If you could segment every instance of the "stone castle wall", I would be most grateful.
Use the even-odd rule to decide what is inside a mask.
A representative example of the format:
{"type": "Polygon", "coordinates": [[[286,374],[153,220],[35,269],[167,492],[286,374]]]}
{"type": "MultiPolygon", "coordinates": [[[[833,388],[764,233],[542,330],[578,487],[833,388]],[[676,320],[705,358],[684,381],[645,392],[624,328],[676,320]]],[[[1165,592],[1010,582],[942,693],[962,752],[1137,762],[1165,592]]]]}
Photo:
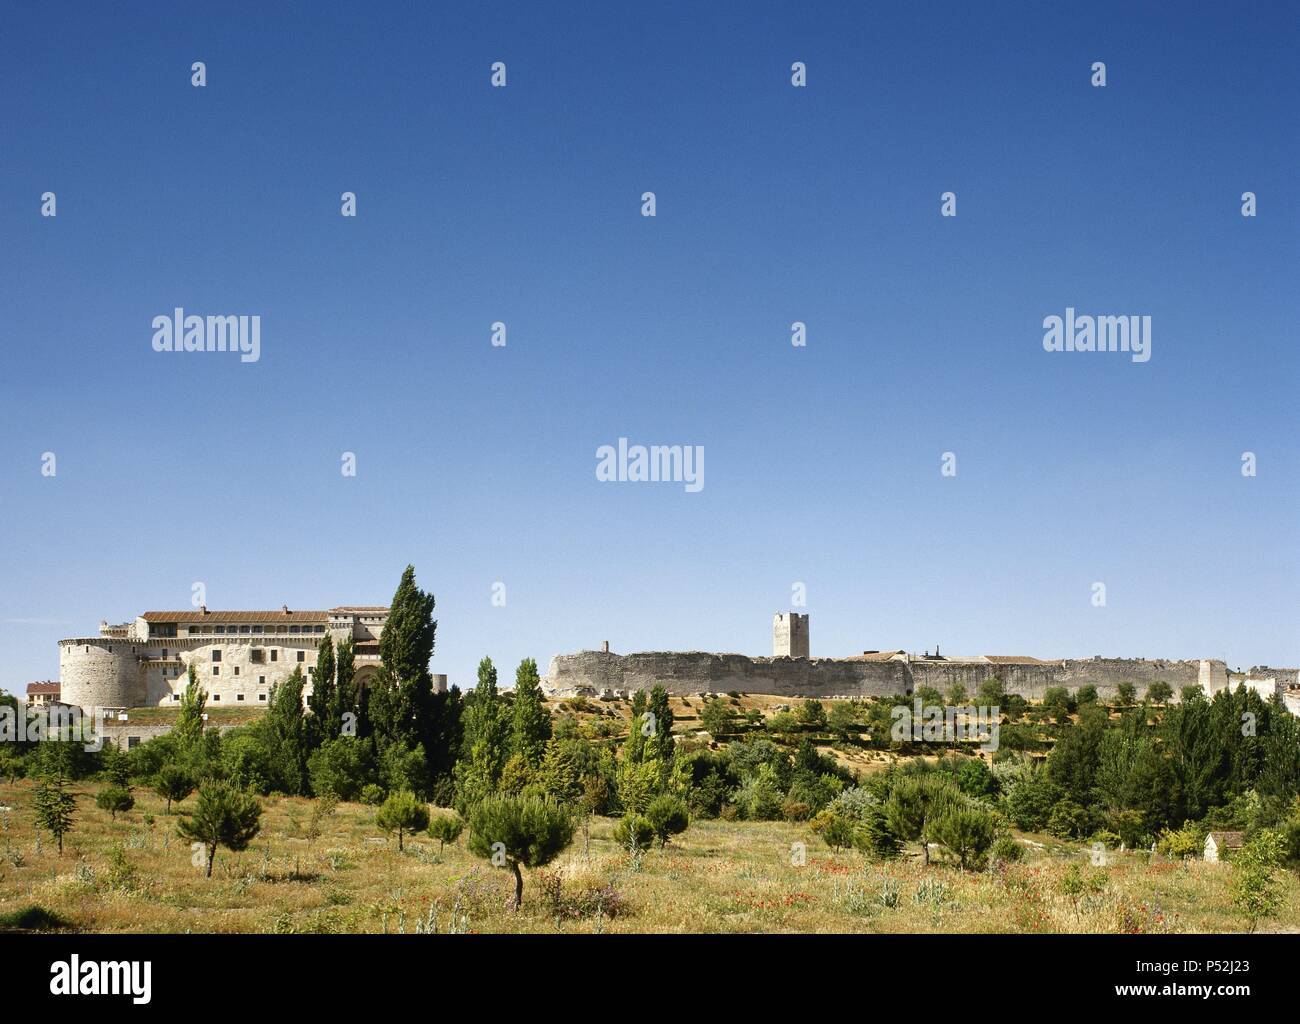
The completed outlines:
{"type": "Polygon", "coordinates": [[[910,696],[918,687],[931,686],[945,695],[958,683],[972,696],[982,682],[997,676],[1008,692],[1039,700],[1050,686],[1063,686],[1072,691],[1091,683],[1103,697],[1113,696],[1120,682],[1133,683],[1139,696],[1155,681],[1167,682],[1176,694],[1183,686],[1199,685],[1209,693],[1227,684],[1227,668],[1222,661],[1177,661],[1134,659],[1098,659],[993,664],[988,662],[770,658],[696,652],[651,652],[620,655],[592,650],[552,658],[544,685],[554,693],[622,693],[663,685],[669,693],[680,696],[731,691],[801,697],[910,696]]]}

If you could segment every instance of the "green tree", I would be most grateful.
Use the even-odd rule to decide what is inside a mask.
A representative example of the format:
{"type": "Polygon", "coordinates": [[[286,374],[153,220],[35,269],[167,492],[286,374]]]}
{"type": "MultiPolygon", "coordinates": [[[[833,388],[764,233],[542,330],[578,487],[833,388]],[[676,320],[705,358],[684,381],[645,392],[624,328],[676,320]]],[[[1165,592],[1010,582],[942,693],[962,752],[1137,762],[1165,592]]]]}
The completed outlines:
{"type": "Polygon", "coordinates": [[[701,724],[715,740],[731,733],[734,714],[728,702],[721,699],[706,699],[700,713],[701,724]]]}
{"type": "Polygon", "coordinates": [[[363,787],[374,780],[375,772],[371,747],[367,741],[353,736],[339,736],[322,743],[308,758],[308,771],[312,791],[319,796],[330,795],[341,801],[356,801],[363,787]]]}
{"type": "Polygon", "coordinates": [[[309,731],[310,737],[309,749],[315,749],[322,741],[342,735],[342,716],[335,717],[339,709],[335,682],[336,664],[335,649],[331,633],[327,631],[318,643],[316,664],[312,673],[312,692],[308,699],[308,705],[312,714],[309,731]]]}
{"type": "Polygon", "coordinates": [[[255,798],[239,790],[227,782],[213,780],[200,785],[194,812],[189,818],[182,818],[178,824],[178,832],[185,839],[202,844],[206,850],[206,876],[210,878],[217,848],[222,845],[234,852],[245,850],[260,830],[261,805],[255,798]]]}
{"type": "Polygon", "coordinates": [[[1146,691],[1146,699],[1152,703],[1157,704],[1165,704],[1169,701],[1173,694],[1172,687],[1167,683],[1160,680],[1149,685],[1146,691]]]}
{"type": "Polygon", "coordinates": [[[1275,874],[1284,857],[1284,839],[1277,831],[1261,830],[1249,839],[1231,860],[1233,875],[1231,890],[1234,904],[1247,921],[1249,932],[1253,932],[1260,920],[1276,916],[1284,901],[1284,894],[1275,874]]]}
{"type": "Polygon", "coordinates": [[[540,766],[546,743],[550,739],[552,730],[550,715],[545,706],[541,690],[540,679],[535,659],[525,657],[517,669],[511,736],[511,751],[521,756],[531,769],[540,766]]]}
{"type": "Polygon", "coordinates": [[[445,844],[449,842],[454,844],[461,834],[465,823],[456,813],[450,814],[440,814],[432,818],[427,830],[430,837],[439,841],[439,850],[441,854],[445,844]]]}
{"type": "Polygon", "coordinates": [[[583,786],[576,760],[567,744],[553,738],[547,743],[540,768],[537,774],[537,780],[546,794],[561,803],[569,803],[577,800],[583,794],[583,786]]]}
{"type": "Polygon", "coordinates": [[[396,834],[399,842],[399,851],[403,849],[403,833],[414,833],[429,828],[430,818],[427,805],[408,790],[401,790],[390,794],[381,806],[376,817],[376,824],[381,830],[396,834]]]}
{"type": "Polygon", "coordinates": [[[261,723],[267,742],[274,787],[291,796],[306,795],[309,787],[308,774],[309,740],[303,705],[304,680],[301,667],[297,666],[288,678],[274,685],[271,692],[268,712],[261,723]]]}
{"type": "Polygon", "coordinates": [[[462,740],[459,759],[453,771],[456,787],[456,807],[464,815],[469,807],[496,791],[508,755],[510,724],[497,688],[497,671],[490,658],[485,657],[479,662],[476,688],[466,695],[464,703],[462,740]]]}
{"type": "Polygon", "coordinates": [[[172,731],[179,751],[188,758],[200,750],[202,743],[207,695],[197,678],[196,664],[192,663],[188,667],[188,680],[186,688],[182,695],[176,724],[172,731]]]}
{"type": "Polygon", "coordinates": [[[75,809],[75,797],[68,791],[66,778],[61,763],[53,757],[40,771],[34,795],[34,808],[37,824],[56,838],[60,857],[63,851],[63,836],[73,828],[73,816],[75,809]]]}
{"type": "Polygon", "coordinates": [[[1123,706],[1127,706],[1134,703],[1136,696],[1136,687],[1131,682],[1119,682],[1116,687],[1116,697],[1117,703],[1123,706]]]}
{"type": "Polygon", "coordinates": [[[953,804],[939,813],[933,822],[931,832],[935,840],[957,857],[963,869],[982,867],[996,834],[996,828],[993,816],[990,812],[977,806],[953,804]]]}
{"type": "Polygon", "coordinates": [[[649,802],[644,814],[661,846],[666,845],[670,836],[684,832],[688,828],[690,821],[687,805],[679,797],[669,794],[662,794],[649,802]]]}
{"type": "Polygon", "coordinates": [[[934,823],[951,804],[960,799],[960,793],[954,785],[941,775],[929,774],[900,777],[893,786],[885,809],[889,827],[893,834],[904,840],[918,841],[922,847],[925,863],[929,865],[929,849],[930,833],[934,823]]]}
{"type": "Polygon", "coordinates": [[[827,717],[827,723],[830,729],[838,734],[842,740],[847,741],[856,730],[857,722],[857,709],[853,701],[843,700],[836,700],[831,705],[827,717]]]}
{"type": "Polygon", "coordinates": [[[114,784],[102,789],[96,797],[96,805],[102,810],[109,811],[114,821],[118,812],[125,813],[133,808],[135,801],[129,790],[121,786],[114,784]]]}
{"type": "Polygon", "coordinates": [[[112,785],[122,789],[129,790],[131,781],[131,763],[128,754],[115,743],[109,743],[104,747],[103,755],[104,775],[112,785]]]}
{"type": "Polygon", "coordinates": [[[356,720],[345,720],[346,715],[356,715],[358,708],[358,696],[355,678],[355,664],[354,641],[352,635],[345,635],[335,648],[334,685],[332,693],[334,702],[327,714],[332,727],[337,722],[339,732],[332,734],[336,736],[341,734],[345,724],[350,724],[356,731],[356,720]]]}
{"type": "Polygon", "coordinates": [[[522,903],[523,885],[521,866],[531,869],[547,865],[571,843],[575,829],[575,822],[569,810],[549,799],[533,796],[489,796],[472,808],[468,821],[471,832],[468,845],[471,852],[497,866],[508,867],[513,871],[516,882],[514,909],[518,910],[522,903]]]}
{"type": "Polygon", "coordinates": [[[816,730],[825,729],[827,724],[827,715],[824,707],[819,700],[811,699],[805,701],[799,709],[798,716],[799,723],[806,728],[816,730]]]}

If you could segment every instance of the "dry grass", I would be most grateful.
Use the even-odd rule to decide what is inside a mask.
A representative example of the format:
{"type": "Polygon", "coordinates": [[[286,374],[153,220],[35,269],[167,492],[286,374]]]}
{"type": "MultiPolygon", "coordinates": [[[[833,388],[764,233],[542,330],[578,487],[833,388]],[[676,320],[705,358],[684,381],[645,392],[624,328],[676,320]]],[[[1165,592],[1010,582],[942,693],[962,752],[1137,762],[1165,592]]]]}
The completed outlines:
{"type": "MultiPolygon", "coordinates": [[[[639,867],[612,840],[613,820],[595,819],[587,858],[581,833],[556,864],[566,894],[611,887],[621,898],[623,913],[558,918],[548,907],[538,872],[527,873],[523,911],[507,910],[512,878],[467,854],[463,841],[438,854],[438,844],[426,837],[408,838],[404,854],[374,827],[372,807],[344,803],[312,847],[303,836],[313,802],[294,798],[267,798],[261,836],[242,854],[219,851],[213,878],[205,879],[158,797],[137,789],[137,808],[115,821],[92,805],[97,783],[79,783],[76,825],[60,859],[47,835],[38,841],[31,814],[31,783],[0,787],[0,826],[0,912],[0,918],[34,905],[53,911],[79,929],[100,932],[545,932],[995,932],[1234,931],[1242,927],[1226,891],[1231,867],[1146,861],[1144,855],[1125,854],[1103,870],[1090,867],[1084,848],[1043,837],[1026,837],[1028,859],[1001,872],[965,873],[944,864],[924,868],[916,852],[892,864],[872,864],[853,852],[831,853],[802,826],[782,823],[698,822],[666,849],[646,852],[639,867]],[[1074,901],[1060,891],[1059,882],[1072,863],[1102,882],[1097,892],[1074,901]],[[795,843],[806,843],[805,864],[791,863],[795,843]]],[[[1300,924],[1300,881],[1286,876],[1286,908],[1271,928],[1294,931],[1300,924]]]]}

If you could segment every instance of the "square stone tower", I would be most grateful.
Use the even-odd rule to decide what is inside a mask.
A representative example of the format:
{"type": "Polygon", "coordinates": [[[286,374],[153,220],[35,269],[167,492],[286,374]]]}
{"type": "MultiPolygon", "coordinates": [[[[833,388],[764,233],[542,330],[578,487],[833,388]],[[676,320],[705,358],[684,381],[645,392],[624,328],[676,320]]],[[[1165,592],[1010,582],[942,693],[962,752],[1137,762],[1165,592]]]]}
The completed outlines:
{"type": "Polygon", "coordinates": [[[809,614],[790,613],[776,613],[773,623],[773,657],[809,658],[809,614]]]}

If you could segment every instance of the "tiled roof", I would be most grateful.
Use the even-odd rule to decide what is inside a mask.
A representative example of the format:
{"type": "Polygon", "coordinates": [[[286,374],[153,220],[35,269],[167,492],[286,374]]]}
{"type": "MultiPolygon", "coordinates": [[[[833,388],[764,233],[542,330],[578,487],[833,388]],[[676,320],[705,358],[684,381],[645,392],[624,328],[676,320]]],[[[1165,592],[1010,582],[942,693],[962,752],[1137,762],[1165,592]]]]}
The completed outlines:
{"type": "Polygon", "coordinates": [[[61,683],[45,681],[47,682],[34,682],[27,684],[26,691],[29,694],[55,694],[60,693],[61,687],[61,683]]]}
{"type": "Polygon", "coordinates": [[[1210,831],[1209,836],[1213,838],[1217,847],[1240,848],[1244,842],[1244,836],[1242,832],[1238,831],[1210,831]]]}
{"type": "Polygon", "coordinates": [[[268,611],[264,610],[250,611],[197,611],[192,609],[183,611],[146,611],[141,617],[149,622],[182,623],[261,623],[294,622],[327,623],[330,616],[327,611],[268,611]]]}
{"type": "Polygon", "coordinates": [[[1041,659],[1028,656],[1007,656],[985,655],[987,661],[994,664],[1047,664],[1041,659]]]}

